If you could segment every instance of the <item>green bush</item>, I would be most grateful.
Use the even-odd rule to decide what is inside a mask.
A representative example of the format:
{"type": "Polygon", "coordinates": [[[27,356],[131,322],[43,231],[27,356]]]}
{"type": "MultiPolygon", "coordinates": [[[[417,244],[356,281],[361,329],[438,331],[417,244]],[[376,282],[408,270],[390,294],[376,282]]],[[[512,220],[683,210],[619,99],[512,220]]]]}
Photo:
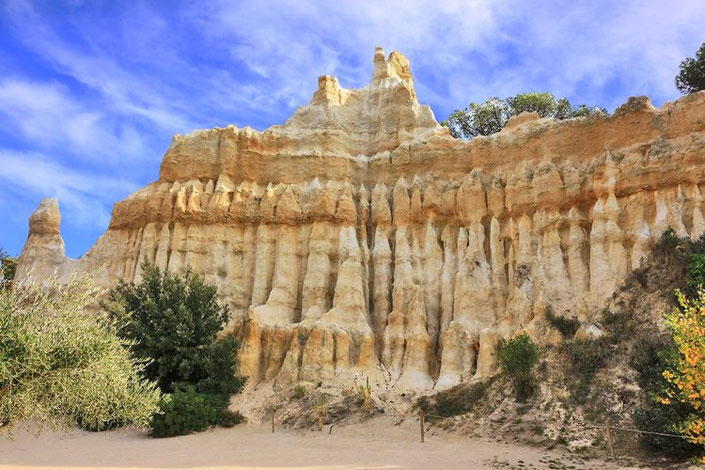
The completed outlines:
{"type": "Polygon", "coordinates": [[[582,404],[586,403],[590,397],[591,387],[594,377],[598,371],[605,367],[609,358],[612,353],[608,341],[604,338],[593,338],[567,341],[563,344],[563,350],[567,356],[566,371],[567,386],[575,403],[582,404]]]}
{"type": "Polygon", "coordinates": [[[679,256],[680,252],[676,249],[681,241],[677,236],[672,228],[668,227],[661,235],[652,248],[653,254],[658,258],[664,258],[668,260],[679,256]]]}
{"type": "MultiPolygon", "coordinates": [[[[644,337],[633,345],[630,361],[630,365],[638,372],[639,385],[647,397],[647,401],[634,412],[634,422],[638,429],[645,431],[672,434],[674,426],[678,423],[683,422],[690,414],[690,409],[678,402],[667,405],[661,403],[654,397],[665,389],[666,382],[662,374],[668,363],[668,356],[674,354],[675,346],[671,338],[666,335],[656,335],[648,337],[644,337]]],[[[684,439],[656,435],[644,434],[640,436],[640,445],[650,453],[683,460],[699,455],[702,448],[684,439]]]]}
{"type": "Polygon", "coordinates": [[[215,286],[207,285],[200,276],[188,270],[182,277],[146,263],[142,265],[143,279],[139,284],[120,283],[110,294],[110,302],[104,304],[113,318],[120,322],[120,334],[132,341],[132,347],[135,354],[150,360],[144,370],[145,376],[156,381],[164,393],[171,393],[160,402],[160,413],[155,415],[152,421],[152,434],[156,437],[172,436],[200,431],[214,425],[231,426],[243,420],[239,414],[227,411],[229,396],[240,391],[245,383],[245,378],[236,375],[238,341],[230,336],[218,340],[218,333],[229,318],[228,308],[218,306],[215,286]]]}
{"type": "Polygon", "coordinates": [[[110,294],[110,301],[104,305],[110,313],[121,324],[120,335],[131,341],[134,355],[151,360],[144,370],[146,378],[157,381],[161,390],[166,393],[172,392],[180,385],[194,385],[197,391],[203,393],[230,394],[240,392],[246,379],[237,376],[235,368],[238,343],[233,337],[218,340],[218,333],[229,318],[228,308],[218,306],[215,286],[206,284],[203,278],[188,269],[182,277],[146,263],[142,265],[143,279],[139,284],[120,283],[110,294]]]}
{"type": "Polygon", "coordinates": [[[604,310],[601,315],[600,324],[606,333],[606,337],[601,341],[607,346],[613,345],[634,339],[634,335],[637,334],[637,328],[639,321],[632,310],[626,309],[619,311],[604,310]]]}
{"type": "Polygon", "coordinates": [[[546,318],[550,325],[560,332],[562,337],[565,339],[572,338],[579,328],[580,322],[576,319],[556,316],[551,307],[550,306],[546,308],[546,318]]]}
{"type": "Polygon", "coordinates": [[[539,355],[539,351],[538,347],[527,334],[522,333],[509,340],[500,340],[497,349],[497,358],[500,369],[505,373],[512,383],[517,400],[524,401],[532,396],[536,388],[534,373],[535,368],[538,362],[539,355]]]}
{"type": "Polygon", "coordinates": [[[170,437],[203,431],[212,426],[218,425],[225,427],[231,427],[243,421],[242,415],[228,410],[228,397],[224,395],[203,393],[198,392],[193,386],[178,387],[172,394],[165,395],[160,403],[160,412],[154,415],[152,422],[152,437],[170,437]]]}
{"type": "Polygon", "coordinates": [[[496,377],[492,377],[487,380],[479,382],[469,383],[462,383],[447,390],[442,391],[431,397],[423,397],[418,400],[417,406],[425,411],[429,415],[429,421],[433,421],[434,416],[445,417],[451,417],[467,413],[473,410],[483,399],[496,379],[496,377]]]}
{"type": "Polygon", "coordinates": [[[85,429],[97,431],[129,424],[141,427],[148,425],[159,400],[159,393],[154,383],[141,379],[143,365],[132,357],[124,341],[117,335],[114,323],[104,316],[93,312],[87,314],[84,310],[100,293],[87,278],[74,278],[67,286],[54,282],[48,289],[32,286],[0,291],[0,423],[5,424],[31,419],[41,422],[76,422],[85,429]]]}
{"type": "Polygon", "coordinates": [[[705,253],[694,253],[690,256],[689,267],[689,274],[688,285],[689,293],[697,293],[698,289],[705,286],[705,253]]]}

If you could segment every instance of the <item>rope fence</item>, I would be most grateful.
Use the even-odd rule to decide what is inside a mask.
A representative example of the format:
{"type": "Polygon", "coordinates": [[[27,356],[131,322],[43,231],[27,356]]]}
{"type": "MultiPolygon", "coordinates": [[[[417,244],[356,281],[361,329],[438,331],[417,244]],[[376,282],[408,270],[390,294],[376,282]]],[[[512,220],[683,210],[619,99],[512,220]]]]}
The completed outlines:
{"type": "MultiPolygon", "coordinates": [[[[610,429],[622,431],[633,432],[643,434],[655,435],[668,437],[672,437],[689,440],[686,436],[673,434],[658,432],[645,431],[636,429],[615,427],[610,425],[610,429]]],[[[586,427],[596,429],[601,429],[601,426],[591,426],[587,425],[586,427]]]]}
{"type": "MultiPolygon", "coordinates": [[[[613,430],[617,431],[628,432],[646,435],[652,435],[664,437],[668,437],[689,440],[686,436],[675,434],[651,431],[646,431],[637,429],[614,426],[613,427],[607,419],[604,426],[585,425],[584,428],[598,429],[604,431],[606,439],[609,449],[611,458],[616,461],[617,460],[612,433],[613,430]]],[[[418,416],[420,424],[420,442],[425,443],[426,423],[426,418],[447,419],[449,416],[444,416],[429,414],[420,408],[418,412],[418,416]]],[[[394,415],[400,418],[399,424],[407,418],[413,415],[399,413],[391,410],[394,415]]],[[[271,433],[275,432],[275,411],[271,412],[271,433]]],[[[333,427],[344,420],[340,420],[330,424],[328,434],[332,434],[333,427]]]]}

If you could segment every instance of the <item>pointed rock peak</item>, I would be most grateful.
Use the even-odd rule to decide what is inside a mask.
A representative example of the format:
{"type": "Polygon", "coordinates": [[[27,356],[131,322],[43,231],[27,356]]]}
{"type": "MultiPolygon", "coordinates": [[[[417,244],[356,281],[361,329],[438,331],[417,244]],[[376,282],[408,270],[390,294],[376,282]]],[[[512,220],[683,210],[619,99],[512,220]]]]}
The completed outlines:
{"type": "Polygon", "coordinates": [[[600,216],[604,213],[604,208],[605,204],[603,199],[601,198],[597,200],[597,201],[593,207],[593,218],[600,216]]]}
{"type": "Polygon", "coordinates": [[[401,191],[406,191],[408,190],[408,186],[404,177],[402,175],[397,181],[394,189],[395,193],[401,191]]]}
{"type": "Polygon", "coordinates": [[[391,256],[392,253],[388,238],[387,237],[383,228],[378,225],[375,230],[374,241],[374,245],[373,252],[378,255],[385,254],[391,256]]]}
{"type": "Polygon", "coordinates": [[[381,225],[385,226],[391,223],[392,218],[391,214],[391,210],[388,199],[387,200],[388,189],[384,183],[377,183],[372,190],[372,197],[371,206],[373,223],[377,225],[381,225]]]}
{"type": "Polygon", "coordinates": [[[613,191],[610,192],[605,205],[605,209],[608,215],[612,217],[616,217],[620,214],[621,210],[617,199],[613,191]]]}
{"type": "Polygon", "coordinates": [[[249,192],[256,197],[261,197],[263,196],[265,191],[265,187],[261,186],[255,182],[249,182],[249,183],[247,187],[249,192]]]}
{"type": "Polygon", "coordinates": [[[310,214],[315,217],[327,218],[331,217],[335,214],[337,194],[329,181],[318,193],[314,202],[310,210],[310,214]]]}
{"type": "Polygon", "coordinates": [[[276,196],[280,196],[286,189],[290,187],[290,185],[288,185],[282,182],[281,182],[274,186],[274,192],[276,196]]]}
{"type": "Polygon", "coordinates": [[[510,217],[507,223],[506,222],[505,232],[508,238],[515,239],[518,237],[518,227],[516,222],[513,217],[510,217]]]}
{"type": "Polygon", "coordinates": [[[262,197],[260,208],[260,214],[265,218],[271,218],[274,214],[276,196],[273,185],[269,183],[262,197]]]}
{"type": "Polygon", "coordinates": [[[341,88],[337,78],[329,75],[323,75],[318,78],[318,89],[313,96],[312,103],[317,104],[329,103],[338,105],[342,105],[349,94],[348,90],[341,88]]]}
{"type": "Polygon", "coordinates": [[[523,214],[519,219],[519,229],[521,230],[525,230],[527,233],[530,229],[531,225],[531,218],[527,215],[529,214],[523,214]]]}
{"type": "Polygon", "coordinates": [[[341,184],[337,189],[336,193],[338,197],[338,198],[342,199],[344,198],[348,198],[352,199],[352,190],[350,184],[346,181],[341,184]]]}
{"type": "Polygon", "coordinates": [[[352,225],[357,222],[357,214],[351,191],[350,185],[346,184],[339,199],[336,214],[336,219],[342,223],[352,225]]]}
{"type": "Polygon", "coordinates": [[[473,169],[470,173],[466,174],[462,181],[461,185],[459,189],[461,191],[470,192],[479,190],[484,192],[485,183],[485,179],[484,175],[481,170],[477,169],[473,169]]]}
{"type": "Polygon", "coordinates": [[[294,223],[298,221],[301,216],[301,210],[295,194],[290,185],[288,185],[277,202],[276,212],[278,220],[285,223],[294,223]]]}
{"type": "Polygon", "coordinates": [[[59,230],[61,219],[57,198],[44,198],[41,202],[38,208],[31,216],[29,222],[29,234],[59,234],[59,230]]]}
{"type": "Polygon", "coordinates": [[[393,51],[386,59],[385,52],[381,46],[376,46],[373,61],[374,67],[372,85],[379,85],[381,81],[387,78],[395,77],[405,81],[405,79],[414,80],[410,68],[409,61],[404,55],[397,51],[393,51]]]}
{"type": "Polygon", "coordinates": [[[316,177],[311,181],[310,186],[310,190],[313,191],[318,191],[322,189],[323,188],[318,177],[316,177]]]}
{"type": "Polygon", "coordinates": [[[373,58],[373,75],[372,82],[374,85],[378,85],[382,79],[389,77],[389,70],[390,68],[385,56],[385,50],[380,46],[376,46],[373,58]]]}
{"type": "Polygon", "coordinates": [[[408,58],[398,51],[394,50],[390,55],[387,61],[396,73],[401,79],[414,79],[410,69],[410,64],[408,58]]]}
{"type": "Polygon", "coordinates": [[[445,245],[450,244],[448,243],[452,240],[453,234],[450,224],[446,224],[442,231],[441,238],[444,244],[445,245]]]}
{"type": "Polygon", "coordinates": [[[343,261],[349,258],[359,258],[360,254],[360,251],[355,230],[353,227],[345,227],[340,230],[339,237],[339,257],[341,261],[343,261]]]}
{"type": "Polygon", "coordinates": [[[251,189],[250,183],[247,181],[243,181],[235,188],[235,192],[239,193],[252,192],[251,189]]]}
{"type": "Polygon", "coordinates": [[[227,174],[221,173],[218,177],[215,187],[215,192],[232,192],[234,189],[234,184],[230,178],[227,174]]]}
{"type": "Polygon", "coordinates": [[[374,187],[372,193],[373,198],[380,197],[385,197],[388,192],[388,189],[385,183],[377,183],[374,187]]]}
{"type": "Polygon", "coordinates": [[[361,184],[359,189],[358,192],[358,196],[361,202],[362,201],[369,201],[370,196],[368,191],[364,185],[365,184],[361,184]]]}

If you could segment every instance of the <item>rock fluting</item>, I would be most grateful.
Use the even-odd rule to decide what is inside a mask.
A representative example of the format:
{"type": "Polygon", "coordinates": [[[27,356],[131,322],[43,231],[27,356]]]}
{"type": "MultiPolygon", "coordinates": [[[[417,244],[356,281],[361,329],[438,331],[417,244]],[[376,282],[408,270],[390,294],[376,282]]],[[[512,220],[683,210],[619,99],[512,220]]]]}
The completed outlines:
{"type": "Polygon", "coordinates": [[[430,108],[418,104],[408,60],[396,51],[388,57],[377,48],[371,85],[355,90],[342,89],[335,77],[323,76],[310,103],[300,108],[285,124],[262,131],[231,126],[176,136],[164,157],[158,180],[115,205],[109,228],[90,251],[78,260],[67,259],[58,229],[60,217],[56,200],[45,200],[30,221],[30,233],[16,273],[20,282],[42,279],[56,271],[63,279],[75,272],[91,272],[99,284],[112,287],[118,280],[139,281],[142,260],[179,273],[189,266],[218,287],[219,296],[233,314],[227,330],[243,338],[239,371],[249,376],[251,385],[273,380],[275,384],[346,380],[355,374],[400,391],[448,387],[493,372],[493,354],[498,339],[523,329],[539,337],[545,309],[588,322],[629,271],[639,266],[652,240],[669,227],[682,236],[700,237],[705,231],[703,208],[705,186],[705,93],[696,93],[655,110],[646,99],[632,98],[612,115],[558,121],[527,116],[496,135],[466,141],[453,139],[436,121],[430,108]]]}

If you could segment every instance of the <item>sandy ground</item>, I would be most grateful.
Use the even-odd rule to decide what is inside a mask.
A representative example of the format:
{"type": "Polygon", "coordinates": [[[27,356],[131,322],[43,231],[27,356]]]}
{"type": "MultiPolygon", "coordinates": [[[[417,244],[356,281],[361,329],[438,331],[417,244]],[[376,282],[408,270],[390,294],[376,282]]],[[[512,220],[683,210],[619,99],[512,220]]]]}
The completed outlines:
{"type": "Polygon", "coordinates": [[[361,424],[334,427],[330,435],[326,427],[323,432],[279,430],[272,434],[269,426],[249,424],[229,429],[216,429],[193,435],[164,439],[152,439],[135,430],[120,430],[98,433],[73,430],[66,433],[51,431],[37,435],[29,429],[14,429],[12,438],[0,434],[0,469],[36,468],[101,468],[114,470],[124,468],[163,469],[167,468],[190,469],[397,469],[554,468],[624,468],[598,461],[584,461],[574,455],[502,442],[464,438],[432,430],[427,434],[425,443],[419,443],[418,422],[406,422],[397,426],[390,418],[382,417],[361,424]]]}

